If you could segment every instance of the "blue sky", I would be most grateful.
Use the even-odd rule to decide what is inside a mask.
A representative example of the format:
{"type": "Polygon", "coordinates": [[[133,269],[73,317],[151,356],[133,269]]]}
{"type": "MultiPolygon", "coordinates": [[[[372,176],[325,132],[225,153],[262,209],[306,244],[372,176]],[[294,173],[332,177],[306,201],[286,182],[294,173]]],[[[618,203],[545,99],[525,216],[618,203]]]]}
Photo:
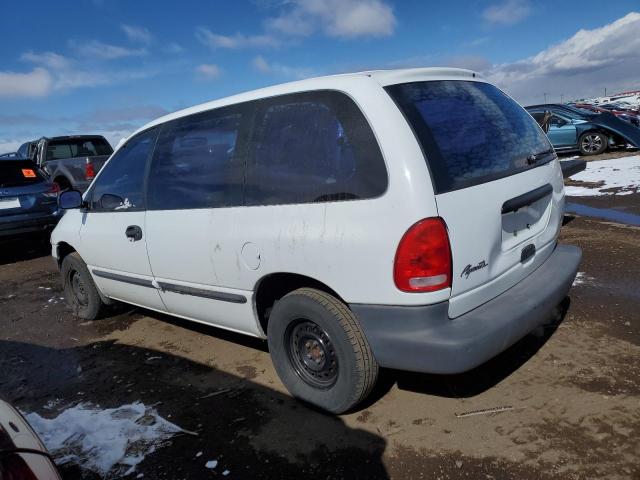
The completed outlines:
{"type": "Polygon", "coordinates": [[[609,90],[640,88],[640,13],[638,0],[617,0],[604,6],[600,1],[479,0],[475,1],[357,0],[150,1],[97,0],[89,1],[3,1],[0,5],[0,154],[27,139],[70,133],[103,133],[113,142],[149,120],[170,111],[242,91],[305,77],[375,68],[442,65],[461,66],[479,70],[523,103],[541,101],[545,92],[551,100],[600,95],[605,87],[609,90]]]}

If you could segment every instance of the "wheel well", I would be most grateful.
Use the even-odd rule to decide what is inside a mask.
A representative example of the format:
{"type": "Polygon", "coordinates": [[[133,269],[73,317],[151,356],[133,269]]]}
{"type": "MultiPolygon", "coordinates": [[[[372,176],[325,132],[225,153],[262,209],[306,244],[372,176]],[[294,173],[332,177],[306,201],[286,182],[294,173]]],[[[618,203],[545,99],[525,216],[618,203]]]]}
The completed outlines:
{"type": "Polygon", "coordinates": [[[71,186],[71,182],[64,176],[57,176],[53,181],[59,185],[61,189],[70,188],[71,186]]]}
{"type": "Polygon", "coordinates": [[[76,251],[73,247],[65,242],[59,242],[57,248],[57,260],[59,267],[62,263],[62,262],[66,256],[76,251]]]}
{"type": "Polygon", "coordinates": [[[255,303],[256,312],[262,329],[266,333],[270,313],[274,304],[284,296],[294,290],[305,287],[318,289],[334,296],[344,302],[338,294],[324,283],[307,276],[291,273],[274,273],[266,276],[261,279],[256,286],[255,303]]]}

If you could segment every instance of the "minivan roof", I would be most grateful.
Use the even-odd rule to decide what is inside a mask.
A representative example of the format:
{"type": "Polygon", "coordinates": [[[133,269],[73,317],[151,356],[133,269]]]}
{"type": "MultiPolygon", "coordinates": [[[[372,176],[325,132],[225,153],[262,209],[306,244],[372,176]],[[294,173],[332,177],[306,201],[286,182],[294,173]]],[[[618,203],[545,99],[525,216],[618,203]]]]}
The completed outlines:
{"type": "Polygon", "coordinates": [[[290,93],[306,91],[316,89],[328,89],[331,82],[335,81],[334,88],[339,89],[341,81],[345,80],[362,79],[362,81],[369,81],[374,80],[382,86],[419,81],[434,80],[447,80],[464,79],[483,80],[479,73],[465,69],[441,67],[426,67],[422,68],[414,68],[365,71],[332,75],[312,78],[275,85],[242,93],[203,103],[162,116],[148,123],[129,136],[159,124],[195,113],[238,103],[290,93]]]}

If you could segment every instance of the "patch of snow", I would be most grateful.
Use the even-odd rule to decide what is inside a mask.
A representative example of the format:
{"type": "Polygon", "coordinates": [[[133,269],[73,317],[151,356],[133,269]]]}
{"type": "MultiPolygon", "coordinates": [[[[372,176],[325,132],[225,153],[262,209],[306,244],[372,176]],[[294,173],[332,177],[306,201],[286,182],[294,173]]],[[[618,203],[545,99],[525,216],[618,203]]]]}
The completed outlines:
{"type": "Polygon", "coordinates": [[[146,456],[164,445],[168,439],[184,430],[159,416],[156,411],[140,402],[135,402],[118,408],[102,409],[89,403],[82,403],[65,410],[56,417],[51,419],[44,418],[36,413],[30,413],[25,416],[28,422],[40,437],[58,464],[73,462],[104,477],[107,473],[118,476],[134,473],[136,467],[146,456]]]}
{"type": "Polygon", "coordinates": [[[640,186],[640,155],[634,156],[588,162],[585,170],[571,177],[571,181],[586,182],[596,184],[598,186],[565,186],[565,195],[574,197],[581,196],[626,195],[639,192],[640,186]]]}
{"type": "Polygon", "coordinates": [[[205,468],[210,469],[214,469],[217,467],[218,463],[218,461],[216,460],[211,460],[207,462],[206,461],[205,468]]]}
{"type": "Polygon", "coordinates": [[[573,286],[577,286],[582,285],[589,284],[593,283],[594,278],[587,275],[583,272],[577,272],[576,276],[572,285],[573,286]]]}
{"type": "Polygon", "coordinates": [[[43,408],[46,410],[51,410],[57,406],[60,402],[61,401],[59,398],[55,398],[57,399],[50,400],[45,404],[43,408]]]}

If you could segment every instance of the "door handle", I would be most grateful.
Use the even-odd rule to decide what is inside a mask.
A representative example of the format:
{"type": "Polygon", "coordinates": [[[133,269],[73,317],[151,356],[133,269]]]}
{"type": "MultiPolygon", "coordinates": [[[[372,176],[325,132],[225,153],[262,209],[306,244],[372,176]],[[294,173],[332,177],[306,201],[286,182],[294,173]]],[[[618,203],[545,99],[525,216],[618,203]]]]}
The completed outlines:
{"type": "Polygon", "coordinates": [[[125,233],[126,237],[132,242],[141,240],[143,236],[142,230],[139,226],[135,225],[132,225],[127,227],[125,233]]]}

